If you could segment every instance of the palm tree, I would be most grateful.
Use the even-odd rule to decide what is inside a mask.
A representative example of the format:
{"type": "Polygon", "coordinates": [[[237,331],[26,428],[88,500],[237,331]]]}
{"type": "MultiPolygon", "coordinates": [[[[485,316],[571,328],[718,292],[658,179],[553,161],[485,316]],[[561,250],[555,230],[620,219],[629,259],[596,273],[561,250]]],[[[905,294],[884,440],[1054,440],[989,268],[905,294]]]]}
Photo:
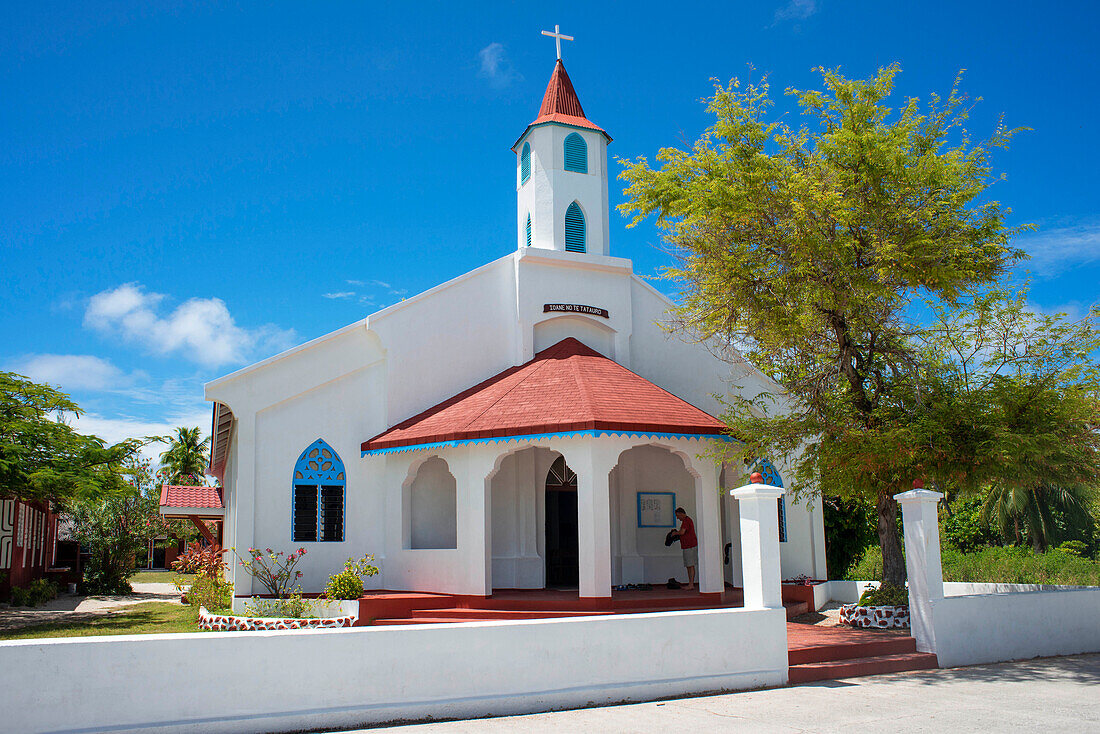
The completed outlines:
{"type": "Polygon", "coordinates": [[[1014,538],[1017,545],[1026,538],[1036,552],[1044,552],[1050,547],[1057,544],[1066,535],[1075,535],[1091,523],[1088,507],[1088,490],[1078,486],[1057,486],[1045,483],[1030,487],[1016,484],[992,488],[983,503],[981,514],[983,521],[999,530],[1005,538],[1014,538]]]}
{"type": "Polygon", "coordinates": [[[201,428],[177,427],[173,435],[159,437],[155,439],[169,444],[169,448],[159,456],[165,474],[165,481],[171,484],[179,484],[183,482],[198,482],[203,480],[208,463],[209,437],[201,438],[201,428]]]}

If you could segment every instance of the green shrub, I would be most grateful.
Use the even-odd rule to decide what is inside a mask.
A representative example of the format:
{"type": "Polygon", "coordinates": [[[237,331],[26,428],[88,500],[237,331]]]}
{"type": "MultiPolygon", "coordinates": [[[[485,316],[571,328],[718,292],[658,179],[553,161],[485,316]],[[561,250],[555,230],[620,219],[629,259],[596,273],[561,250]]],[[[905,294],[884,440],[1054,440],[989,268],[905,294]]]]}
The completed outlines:
{"type": "Polygon", "coordinates": [[[345,570],[331,576],[325,589],[324,596],[330,599],[341,600],[354,600],[362,596],[364,588],[362,579],[353,572],[345,570]]]}
{"type": "Polygon", "coordinates": [[[1087,546],[1083,541],[1077,540],[1069,540],[1059,545],[1056,550],[1059,552],[1078,557],[1084,557],[1087,553],[1087,546]]]}
{"type": "Polygon", "coordinates": [[[826,563],[832,578],[843,578],[867,547],[877,544],[877,515],[874,503],[864,499],[854,498],[846,499],[835,496],[825,495],[822,501],[822,507],[825,533],[826,563]]]}
{"type": "Polygon", "coordinates": [[[951,546],[965,552],[973,552],[983,547],[998,544],[1001,540],[999,534],[989,528],[981,519],[982,497],[976,496],[961,500],[956,500],[953,504],[953,511],[948,515],[946,509],[941,510],[940,519],[941,537],[945,545],[951,546]]]}
{"type": "Polygon", "coordinates": [[[13,587],[12,592],[12,606],[37,607],[56,597],[58,593],[58,588],[53,582],[43,578],[36,578],[26,587],[13,587]]]}
{"type": "MultiPolygon", "coordinates": [[[[1089,586],[1100,586],[1100,561],[1075,556],[1070,553],[1055,551],[1040,554],[1025,546],[986,547],[971,553],[964,553],[955,548],[945,546],[940,549],[944,581],[957,582],[1039,584],[1089,586]]],[[[851,580],[878,580],[882,578],[881,550],[876,546],[867,550],[856,565],[850,569],[847,578],[851,580]]]]}
{"type": "Polygon", "coordinates": [[[859,606],[903,606],[907,607],[909,603],[908,592],[905,588],[901,588],[890,584],[883,584],[878,587],[870,587],[860,596],[859,606]]]}
{"type": "Polygon", "coordinates": [[[323,596],[330,599],[343,600],[356,600],[363,594],[363,586],[362,577],[368,577],[376,575],[379,570],[373,563],[374,555],[367,555],[360,559],[349,558],[346,562],[344,570],[330,577],[323,596]]]}
{"type": "Polygon", "coordinates": [[[209,611],[216,613],[228,612],[231,608],[233,584],[220,578],[212,578],[204,576],[196,576],[187,592],[186,597],[189,604],[197,609],[201,605],[209,611]]]}

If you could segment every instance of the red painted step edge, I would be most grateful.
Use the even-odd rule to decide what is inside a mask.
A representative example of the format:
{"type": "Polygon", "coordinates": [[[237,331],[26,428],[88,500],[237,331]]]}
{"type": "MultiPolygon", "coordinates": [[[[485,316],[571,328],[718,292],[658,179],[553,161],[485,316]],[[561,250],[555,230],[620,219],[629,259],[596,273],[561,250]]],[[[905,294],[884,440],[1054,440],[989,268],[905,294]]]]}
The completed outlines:
{"type": "Polygon", "coordinates": [[[916,670],[934,669],[938,667],[938,662],[934,653],[905,653],[900,654],[793,665],[789,669],[789,684],[795,684],[815,681],[830,680],[916,670]]]}
{"type": "Polygon", "coordinates": [[[917,652],[915,638],[908,636],[885,636],[880,640],[830,644],[793,648],[788,651],[789,664],[794,665],[855,659],[917,652]]]}

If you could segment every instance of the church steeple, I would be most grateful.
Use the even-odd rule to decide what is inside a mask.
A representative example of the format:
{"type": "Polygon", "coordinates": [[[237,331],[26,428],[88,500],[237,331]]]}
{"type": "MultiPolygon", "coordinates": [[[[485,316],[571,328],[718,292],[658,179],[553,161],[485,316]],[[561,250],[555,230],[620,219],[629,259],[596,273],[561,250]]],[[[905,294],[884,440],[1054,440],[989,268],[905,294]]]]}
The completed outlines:
{"type": "Polygon", "coordinates": [[[558,57],[545,92],[538,116],[529,124],[512,149],[517,155],[517,214],[519,247],[533,247],[602,255],[609,255],[606,148],[611,139],[604,130],[586,117],[576,92],[562,61],[558,57]]]}

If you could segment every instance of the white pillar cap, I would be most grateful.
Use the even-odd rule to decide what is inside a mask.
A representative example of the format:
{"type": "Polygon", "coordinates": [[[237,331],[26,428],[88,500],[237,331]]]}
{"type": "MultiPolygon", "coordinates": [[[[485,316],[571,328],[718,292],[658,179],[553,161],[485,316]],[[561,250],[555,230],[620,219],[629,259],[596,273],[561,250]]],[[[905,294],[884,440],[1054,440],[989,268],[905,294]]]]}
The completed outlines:
{"type": "Polygon", "coordinates": [[[783,488],[765,484],[755,483],[730,490],[730,495],[739,500],[744,499],[776,499],[782,496],[786,492],[783,488]]]}
{"type": "Polygon", "coordinates": [[[912,503],[927,502],[936,503],[945,496],[941,493],[921,488],[917,488],[895,495],[894,499],[903,504],[912,503]]]}

